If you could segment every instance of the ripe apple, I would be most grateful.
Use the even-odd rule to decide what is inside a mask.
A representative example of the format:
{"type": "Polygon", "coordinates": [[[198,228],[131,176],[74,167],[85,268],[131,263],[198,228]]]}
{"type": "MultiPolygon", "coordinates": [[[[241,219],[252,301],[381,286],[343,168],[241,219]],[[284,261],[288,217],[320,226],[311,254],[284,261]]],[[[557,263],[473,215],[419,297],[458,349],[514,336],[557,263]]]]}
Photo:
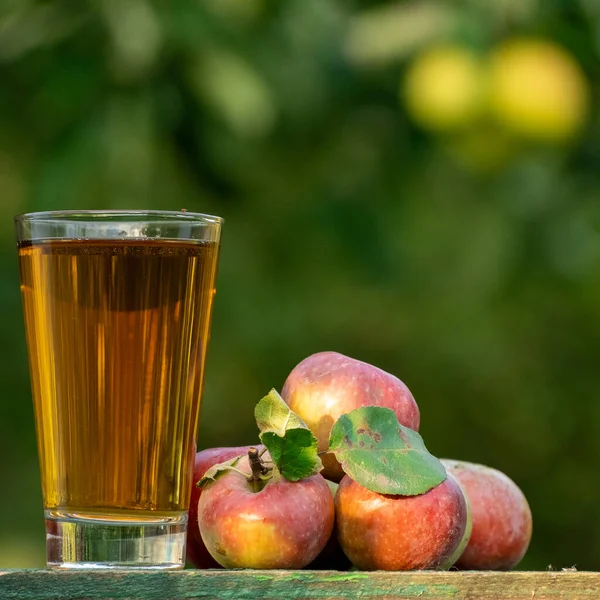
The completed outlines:
{"type": "Polygon", "coordinates": [[[362,570],[387,570],[394,571],[448,568],[456,557],[457,551],[468,535],[469,510],[467,501],[458,483],[450,476],[437,486],[423,494],[415,496],[395,496],[378,494],[361,486],[346,475],[341,482],[335,500],[338,539],[343,550],[354,565],[362,570]]]}
{"type": "Polygon", "coordinates": [[[467,462],[447,460],[442,461],[448,472],[460,482],[471,504],[473,527],[471,538],[465,550],[456,563],[457,568],[471,570],[508,570],[517,565],[526,553],[532,535],[532,514],[525,496],[516,484],[502,472],[486,466],[467,462]]]}
{"type": "MultiPolygon", "coordinates": [[[[195,485],[204,475],[208,469],[217,464],[221,463],[238,456],[247,454],[251,446],[241,446],[237,447],[227,447],[211,448],[198,452],[195,457],[193,481],[188,519],[187,548],[186,546],[187,561],[198,569],[220,568],[219,564],[211,557],[202,540],[198,526],[198,502],[203,491],[195,485]]],[[[263,446],[255,446],[260,450],[263,446]]]]}
{"type": "Polygon", "coordinates": [[[319,474],[292,483],[279,476],[272,477],[265,482],[259,479],[260,475],[251,468],[249,459],[245,456],[234,469],[222,475],[203,490],[198,505],[198,522],[203,541],[211,556],[225,568],[286,569],[301,569],[313,561],[323,549],[332,533],[334,521],[334,503],[331,492],[324,478],[319,474]]]}
{"type": "MultiPolygon", "coordinates": [[[[306,423],[318,440],[318,451],[322,452],[327,450],[332,426],[341,415],[364,406],[382,406],[394,410],[401,424],[417,432],[419,426],[420,416],[418,407],[408,387],[398,378],[370,364],[333,352],[320,352],[305,359],[294,368],[286,379],[281,395],[291,409],[306,423]]],[[[332,454],[322,456],[324,468],[321,474],[328,479],[339,482],[344,475],[341,466],[332,454]]]]}

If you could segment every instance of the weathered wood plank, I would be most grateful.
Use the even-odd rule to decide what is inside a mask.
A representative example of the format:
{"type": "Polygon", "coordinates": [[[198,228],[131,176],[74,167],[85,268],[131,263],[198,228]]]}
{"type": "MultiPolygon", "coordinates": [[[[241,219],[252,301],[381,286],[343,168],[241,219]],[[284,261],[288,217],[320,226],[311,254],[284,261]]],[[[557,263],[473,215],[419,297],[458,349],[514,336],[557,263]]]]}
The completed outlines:
{"type": "Polygon", "coordinates": [[[504,600],[568,600],[600,598],[600,572],[413,572],[391,573],[387,572],[279,571],[216,571],[147,572],[115,571],[109,572],[81,571],[15,570],[0,572],[0,599],[5,600],[174,600],[209,599],[238,600],[304,599],[311,600],[337,599],[412,600],[485,599],[504,600]]]}

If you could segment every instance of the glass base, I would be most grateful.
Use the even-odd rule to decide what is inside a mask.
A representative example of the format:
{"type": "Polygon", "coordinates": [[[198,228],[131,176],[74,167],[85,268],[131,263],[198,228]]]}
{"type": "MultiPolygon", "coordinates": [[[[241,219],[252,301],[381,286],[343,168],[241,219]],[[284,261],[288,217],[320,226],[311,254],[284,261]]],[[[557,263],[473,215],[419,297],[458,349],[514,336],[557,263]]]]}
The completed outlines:
{"type": "Polygon", "coordinates": [[[170,570],[183,569],[185,565],[187,514],[158,519],[131,519],[125,520],[74,513],[51,511],[46,511],[46,529],[47,565],[53,568],[76,569],[119,569],[170,570]]]}

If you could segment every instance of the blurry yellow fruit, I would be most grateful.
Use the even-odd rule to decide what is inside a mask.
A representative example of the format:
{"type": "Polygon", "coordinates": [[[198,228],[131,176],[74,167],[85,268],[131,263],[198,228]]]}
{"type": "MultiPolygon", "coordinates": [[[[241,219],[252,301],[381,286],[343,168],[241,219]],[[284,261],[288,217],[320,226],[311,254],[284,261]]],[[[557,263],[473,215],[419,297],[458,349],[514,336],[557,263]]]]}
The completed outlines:
{"type": "Polygon", "coordinates": [[[555,43],[528,39],[519,39],[506,42],[496,50],[491,59],[489,84],[490,108],[494,117],[504,126],[515,133],[533,140],[560,142],[573,137],[580,131],[587,118],[589,99],[588,83],[579,65],[569,53],[555,43]]]}
{"type": "Polygon", "coordinates": [[[483,69],[479,58],[473,53],[463,47],[455,45],[446,45],[430,49],[417,56],[408,70],[402,85],[401,93],[408,113],[421,126],[435,132],[445,132],[466,126],[476,120],[481,111],[483,96],[483,69]]]}

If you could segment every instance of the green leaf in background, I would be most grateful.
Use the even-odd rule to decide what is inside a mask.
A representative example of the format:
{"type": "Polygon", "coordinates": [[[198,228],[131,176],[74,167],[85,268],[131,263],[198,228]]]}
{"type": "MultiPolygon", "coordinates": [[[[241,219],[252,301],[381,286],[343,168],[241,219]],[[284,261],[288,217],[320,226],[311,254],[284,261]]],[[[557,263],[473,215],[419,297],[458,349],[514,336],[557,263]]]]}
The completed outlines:
{"type": "Polygon", "coordinates": [[[442,483],[447,478],[443,464],[428,452],[421,437],[418,433],[403,426],[399,423],[395,414],[391,409],[380,407],[369,406],[357,409],[340,417],[334,425],[330,435],[329,450],[333,452],[347,474],[359,484],[372,491],[383,494],[412,496],[422,494],[442,483]]]}
{"type": "Polygon", "coordinates": [[[222,463],[217,464],[208,469],[200,480],[196,485],[201,488],[205,487],[209,484],[213,482],[229,470],[236,470],[236,467],[240,460],[245,455],[240,455],[222,463]]]}
{"type": "Polygon", "coordinates": [[[274,465],[283,477],[291,481],[296,481],[310,476],[319,472],[322,468],[321,460],[318,456],[317,439],[298,416],[292,412],[276,390],[272,389],[255,407],[255,418],[260,431],[260,440],[268,450],[274,465]]]}

